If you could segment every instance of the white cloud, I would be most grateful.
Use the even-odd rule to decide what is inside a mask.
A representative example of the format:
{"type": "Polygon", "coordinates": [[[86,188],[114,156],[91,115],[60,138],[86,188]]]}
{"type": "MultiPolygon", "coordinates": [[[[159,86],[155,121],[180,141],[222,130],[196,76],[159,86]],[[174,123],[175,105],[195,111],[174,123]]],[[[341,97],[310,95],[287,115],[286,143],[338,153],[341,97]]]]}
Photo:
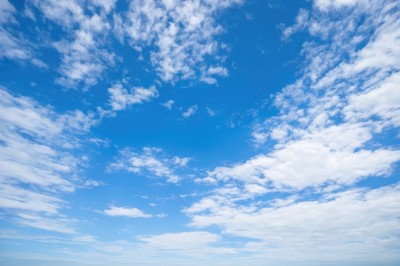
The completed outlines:
{"type": "Polygon", "coordinates": [[[14,14],[16,13],[16,10],[12,4],[7,0],[0,0],[0,24],[6,23],[15,22],[14,14]]]}
{"type": "Polygon", "coordinates": [[[137,238],[141,241],[146,242],[148,246],[159,249],[172,250],[194,250],[198,251],[207,247],[211,244],[215,243],[219,240],[219,236],[208,232],[200,231],[195,231],[193,232],[189,232],[169,233],[158,235],[148,236],[144,236],[137,238]]]}
{"type": "Polygon", "coordinates": [[[359,3],[367,3],[367,1],[363,0],[314,0],[314,4],[317,8],[322,10],[326,10],[330,8],[334,8],[349,7],[353,6],[359,3]]]}
{"type": "Polygon", "coordinates": [[[19,224],[39,229],[50,231],[67,234],[75,234],[76,232],[72,227],[75,222],[74,220],[67,219],[58,217],[58,218],[42,216],[41,215],[24,213],[18,213],[18,218],[15,219],[19,224]]]}
{"type": "Polygon", "coordinates": [[[209,108],[211,107],[206,107],[207,112],[210,117],[212,117],[216,116],[217,112],[213,109],[209,108]]]}
{"type": "Polygon", "coordinates": [[[10,184],[2,183],[0,189],[1,193],[0,202],[0,207],[7,209],[17,209],[30,211],[35,212],[43,212],[51,214],[56,214],[63,203],[62,200],[54,196],[48,195],[44,193],[39,193],[35,192],[16,186],[10,184]]]}
{"type": "Polygon", "coordinates": [[[180,182],[181,178],[176,172],[178,170],[186,166],[191,159],[187,157],[179,157],[177,156],[171,157],[163,153],[161,149],[152,147],[144,147],[141,153],[134,152],[128,149],[126,149],[120,152],[120,157],[113,163],[108,166],[109,170],[125,170],[132,173],[138,174],[142,174],[150,177],[154,176],[166,178],[167,182],[174,183],[180,182]]]}
{"type": "Polygon", "coordinates": [[[144,47],[155,45],[156,49],[151,52],[151,61],[160,76],[164,81],[173,82],[176,80],[200,77],[203,82],[213,83],[217,82],[213,76],[227,76],[227,70],[220,66],[216,67],[210,66],[207,62],[209,58],[214,57],[215,59],[214,63],[220,63],[224,60],[217,53],[221,46],[216,40],[215,36],[222,32],[222,27],[216,24],[214,17],[218,11],[228,8],[242,2],[238,0],[212,1],[202,1],[192,0],[183,2],[151,0],[151,1],[136,0],[131,2],[127,20],[126,32],[130,39],[131,45],[139,50],[144,47]]]}
{"type": "Polygon", "coordinates": [[[140,210],[136,208],[129,208],[112,206],[108,209],[104,210],[104,212],[106,215],[113,216],[122,216],[134,218],[148,218],[152,216],[148,214],[147,214],[140,210]]]}
{"type": "Polygon", "coordinates": [[[186,111],[182,113],[182,115],[184,118],[188,118],[195,114],[196,113],[198,108],[197,105],[192,105],[194,106],[190,106],[186,111]]]}
{"type": "Polygon", "coordinates": [[[34,58],[33,60],[32,58],[32,63],[36,66],[43,69],[47,69],[49,68],[47,64],[42,61],[38,59],[34,58]]]}
{"type": "Polygon", "coordinates": [[[259,132],[256,130],[255,129],[252,133],[253,140],[257,145],[261,145],[261,144],[265,143],[268,138],[269,135],[264,132],[259,132]]]}
{"type": "Polygon", "coordinates": [[[190,157],[180,157],[174,156],[173,159],[173,163],[183,167],[187,165],[191,159],[190,157]]]}
{"type": "Polygon", "coordinates": [[[175,102],[173,100],[169,100],[161,105],[163,105],[163,106],[169,110],[171,110],[173,105],[175,102]]]}
{"type": "Polygon", "coordinates": [[[201,81],[208,84],[213,84],[217,83],[216,75],[217,76],[221,76],[225,77],[228,76],[228,70],[224,67],[218,66],[216,67],[212,66],[208,68],[208,70],[202,73],[201,81]]]}
{"type": "Polygon", "coordinates": [[[400,73],[396,72],[391,75],[380,83],[377,88],[374,88],[366,92],[359,94],[354,94],[349,97],[349,104],[344,109],[344,113],[347,120],[362,120],[369,119],[374,116],[377,116],[387,124],[390,124],[394,126],[400,126],[400,73]]]}
{"type": "Polygon", "coordinates": [[[274,105],[278,108],[279,114],[254,125],[252,134],[255,142],[260,145],[271,139],[264,151],[243,162],[217,167],[210,171],[201,181],[215,186],[208,195],[182,211],[192,219],[190,225],[202,230],[209,228],[218,229],[225,235],[241,238],[244,244],[242,251],[254,252],[251,265],[263,264],[267,259],[279,265],[294,265],[300,261],[307,265],[331,263],[335,265],[352,264],[367,265],[397,262],[400,258],[393,248],[397,246],[400,239],[396,233],[400,227],[398,216],[400,188],[396,171],[400,156],[397,143],[384,140],[387,133],[398,128],[400,106],[398,96],[400,61],[398,45],[400,11],[392,1],[369,1],[369,5],[363,5],[361,1],[314,1],[314,9],[306,14],[299,13],[296,24],[286,33],[287,37],[298,31],[305,30],[319,41],[303,43],[302,52],[304,58],[300,79],[287,86],[275,96],[274,105]],[[368,179],[368,187],[355,189],[359,181],[368,179]],[[385,186],[376,180],[385,176],[385,186]]]}
{"type": "Polygon", "coordinates": [[[14,6],[7,0],[0,0],[0,60],[5,58],[13,60],[27,60],[31,58],[32,54],[29,48],[27,41],[16,34],[15,34],[10,26],[15,26],[17,23],[15,16],[17,12],[14,6]]]}
{"type": "Polygon", "coordinates": [[[108,89],[110,96],[109,102],[111,106],[113,111],[125,110],[128,106],[136,104],[140,104],[144,102],[149,101],[153,98],[158,97],[158,92],[154,85],[148,88],[138,87],[133,88],[129,91],[120,84],[116,84],[108,89]]]}
{"type": "Polygon", "coordinates": [[[87,87],[96,84],[107,65],[114,65],[114,54],[106,50],[104,37],[108,35],[111,27],[108,21],[110,11],[114,8],[116,1],[104,1],[98,0],[89,2],[62,0],[46,0],[44,1],[32,0],[28,2],[41,11],[46,19],[61,26],[66,33],[66,38],[56,42],[53,45],[60,54],[62,63],[59,69],[61,77],[57,79],[58,83],[66,87],[75,87],[82,84],[87,87]],[[92,7],[98,7],[97,9],[92,7]]]}
{"type": "Polygon", "coordinates": [[[60,210],[67,204],[61,199],[62,194],[74,191],[84,179],[79,180],[75,178],[83,161],[75,153],[75,147],[80,146],[76,135],[85,133],[97,121],[79,111],[69,112],[62,114],[58,114],[49,107],[42,106],[30,98],[15,96],[11,94],[3,88],[0,88],[0,111],[2,115],[0,119],[0,166],[2,170],[0,176],[1,191],[0,196],[0,207],[6,210],[10,219],[14,219],[20,224],[58,232],[71,233],[74,229],[68,228],[69,222],[60,216],[60,210]]]}
{"type": "Polygon", "coordinates": [[[322,44],[306,44],[302,51],[306,58],[303,76],[293,84],[287,86],[275,97],[275,105],[280,109],[280,115],[266,120],[255,125],[252,133],[255,143],[262,144],[269,138],[278,142],[270,153],[257,156],[242,164],[238,164],[231,168],[220,168],[208,178],[221,179],[229,177],[244,180],[247,170],[251,180],[266,183],[270,181],[276,186],[290,186],[300,189],[310,186],[318,186],[326,182],[330,183],[351,184],[372,175],[389,175],[393,164],[399,161],[399,151],[392,147],[386,147],[376,139],[384,127],[397,127],[399,123],[398,116],[400,108],[397,89],[400,54],[396,45],[387,45],[398,42],[398,24],[400,13],[394,10],[392,4],[381,5],[373,0],[371,5],[343,11],[349,13],[339,20],[335,19],[334,10],[330,10],[332,15],[312,11],[310,18],[303,27],[308,29],[310,34],[321,37],[322,44]],[[366,16],[368,26],[375,31],[371,34],[362,23],[357,27],[348,27],[362,16],[366,16]],[[360,40],[365,40],[366,44],[357,50],[360,40]]]}
{"type": "Polygon", "coordinates": [[[303,9],[301,9],[298,13],[295,24],[293,26],[285,27],[282,33],[282,37],[284,40],[288,39],[292,35],[300,30],[302,30],[307,26],[308,22],[309,14],[307,10],[303,9]]]}
{"type": "Polygon", "coordinates": [[[220,180],[226,180],[233,179],[248,183],[253,183],[265,185],[271,185],[279,188],[287,186],[298,189],[303,189],[310,186],[321,186],[329,183],[352,184],[371,175],[384,175],[389,173],[392,166],[395,162],[400,161],[400,151],[388,149],[367,150],[360,148],[372,138],[370,130],[359,125],[351,125],[345,124],[338,126],[332,126],[310,134],[306,134],[303,138],[295,141],[288,142],[266,155],[259,155],[243,163],[237,164],[231,167],[219,167],[209,173],[209,178],[220,180]]]}
{"type": "Polygon", "coordinates": [[[398,242],[399,238],[396,234],[400,227],[398,216],[400,188],[398,184],[371,190],[358,189],[328,194],[319,199],[310,200],[290,201],[282,206],[274,206],[259,208],[247,208],[236,205],[231,206],[222,201],[212,204],[207,204],[207,208],[201,208],[195,205],[190,209],[192,220],[191,225],[202,228],[211,226],[220,228],[225,234],[254,239],[246,244],[245,250],[264,254],[266,251],[271,260],[279,259],[279,255],[283,252],[289,257],[297,256],[297,260],[313,262],[317,258],[321,261],[334,261],[340,258],[344,261],[358,261],[360,255],[379,261],[387,257],[398,257],[394,251],[386,247],[398,242]],[[325,253],[329,249],[329,256],[325,253]],[[319,249],[322,245],[325,249],[319,249]]]}
{"type": "Polygon", "coordinates": [[[100,7],[104,10],[104,12],[108,13],[114,9],[116,4],[117,0],[92,0],[92,3],[100,7]]]}

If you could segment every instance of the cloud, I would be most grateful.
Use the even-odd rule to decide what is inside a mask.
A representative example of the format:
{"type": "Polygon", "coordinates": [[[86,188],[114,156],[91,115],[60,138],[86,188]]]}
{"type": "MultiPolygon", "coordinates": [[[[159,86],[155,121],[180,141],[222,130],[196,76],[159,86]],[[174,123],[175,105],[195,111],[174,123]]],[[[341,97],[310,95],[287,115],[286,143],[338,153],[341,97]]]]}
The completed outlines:
{"type": "Polygon", "coordinates": [[[167,82],[173,82],[177,80],[200,77],[201,80],[207,83],[216,83],[214,76],[226,76],[228,71],[222,66],[214,67],[209,65],[213,63],[223,63],[223,58],[216,53],[221,49],[221,44],[216,40],[216,36],[220,34],[223,30],[221,26],[216,23],[214,18],[218,12],[242,2],[238,0],[212,1],[202,1],[192,0],[183,2],[150,0],[152,1],[135,0],[130,3],[130,10],[126,16],[127,19],[126,24],[125,31],[129,38],[131,46],[140,51],[143,47],[156,47],[151,51],[150,58],[152,63],[161,79],[167,82]],[[212,57],[216,59],[209,62],[212,57]]]}
{"type": "Polygon", "coordinates": [[[81,85],[88,87],[95,85],[107,67],[114,65],[114,53],[109,51],[105,47],[106,42],[105,38],[109,33],[111,26],[109,22],[109,14],[115,5],[116,1],[102,1],[98,0],[89,2],[63,0],[59,1],[51,0],[30,0],[29,5],[34,7],[41,12],[46,19],[60,26],[65,33],[66,38],[53,43],[54,48],[60,53],[62,62],[58,72],[62,75],[56,81],[64,87],[74,87],[81,85]]]}
{"type": "Polygon", "coordinates": [[[0,59],[22,60],[26,60],[31,59],[32,55],[26,40],[13,33],[13,26],[17,26],[17,22],[15,18],[17,11],[13,5],[7,0],[1,0],[0,3],[0,59]]]}
{"type": "Polygon", "coordinates": [[[261,150],[245,161],[223,165],[208,171],[203,179],[196,179],[213,186],[208,195],[182,210],[191,220],[190,225],[199,230],[220,230],[223,234],[240,239],[244,247],[240,250],[256,253],[251,262],[256,265],[268,260],[280,265],[294,265],[293,258],[308,265],[312,263],[357,264],[364,265],[372,261],[390,264],[399,260],[399,255],[391,248],[397,246],[399,239],[396,233],[400,226],[397,213],[399,193],[399,185],[396,171],[400,157],[400,151],[394,140],[393,134],[399,127],[399,109],[398,89],[400,65],[400,54],[398,50],[400,11],[392,1],[371,1],[365,6],[362,1],[314,1],[314,8],[308,12],[300,11],[295,25],[288,30],[286,38],[299,31],[307,31],[316,41],[304,43],[301,52],[304,58],[299,79],[285,87],[273,98],[278,115],[271,117],[256,117],[263,122],[254,123],[252,135],[261,150]],[[380,183],[381,177],[385,177],[384,183],[380,183]]]}
{"type": "Polygon", "coordinates": [[[128,208],[112,206],[108,209],[104,210],[104,213],[109,216],[122,216],[134,218],[148,218],[152,216],[148,214],[146,214],[142,211],[136,208],[128,208]]]}
{"type": "Polygon", "coordinates": [[[210,117],[212,117],[216,116],[217,112],[214,110],[208,107],[206,107],[207,112],[210,117]]]}
{"type": "Polygon", "coordinates": [[[168,100],[168,101],[162,104],[162,106],[163,106],[169,110],[171,110],[173,105],[175,102],[172,100],[168,100]]]}
{"type": "Polygon", "coordinates": [[[72,227],[75,222],[76,221],[68,219],[57,217],[59,218],[50,217],[46,217],[39,215],[35,214],[21,213],[17,213],[18,217],[16,220],[19,224],[39,229],[56,232],[66,234],[75,234],[76,232],[72,227]]]}
{"type": "Polygon", "coordinates": [[[116,162],[110,164],[108,168],[110,170],[125,170],[131,173],[140,174],[148,176],[154,176],[166,178],[166,182],[175,183],[179,182],[182,178],[175,172],[178,170],[186,166],[191,158],[185,157],[181,157],[175,156],[171,158],[167,155],[163,153],[161,149],[153,147],[144,147],[141,153],[134,152],[128,149],[125,149],[120,152],[120,158],[117,159],[116,162]]]}
{"type": "Polygon", "coordinates": [[[173,83],[179,80],[195,79],[212,84],[216,83],[217,77],[228,76],[228,70],[222,66],[226,60],[224,56],[219,54],[225,46],[216,39],[224,30],[216,21],[219,11],[241,4],[242,0],[208,1],[189,0],[181,4],[174,1],[151,0],[151,1],[136,0],[129,2],[129,11],[125,12],[116,9],[117,0],[109,1],[97,0],[93,1],[65,0],[27,0],[24,6],[24,14],[34,20],[41,18],[53,28],[61,29],[63,33],[60,38],[54,40],[49,37],[44,40],[40,38],[40,28],[36,29],[36,37],[31,42],[26,40],[11,27],[6,28],[2,25],[13,23],[17,25],[17,21],[14,17],[17,10],[6,0],[2,1],[0,28],[0,58],[6,58],[16,60],[31,60],[34,65],[45,69],[48,64],[33,57],[32,47],[38,47],[37,42],[50,43],[59,53],[61,63],[58,68],[60,76],[55,80],[60,85],[69,88],[89,88],[105,77],[108,69],[116,64],[121,59],[111,48],[113,35],[123,44],[127,38],[129,44],[140,53],[139,57],[148,56],[147,60],[152,64],[157,74],[163,81],[173,83]],[[142,54],[143,49],[149,49],[149,53],[142,54]]]}
{"type": "Polygon", "coordinates": [[[194,106],[189,107],[186,111],[182,113],[182,115],[184,118],[188,118],[195,114],[196,113],[198,108],[197,105],[192,105],[194,106]]]}
{"type": "Polygon", "coordinates": [[[201,81],[208,84],[216,84],[217,82],[216,76],[221,76],[225,77],[228,76],[228,71],[225,67],[217,66],[216,67],[212,66],[208,68],[208,70],[203,72],[202,74],[201,81]]]}
{"type": "Polygon", "coordinates": [[[203,207],[197,204],[187,210],[192,218],[191,225],[197,228],[218,227],[226,234],[253,240],[246,243],[243,250],[264,254],[273,261],[281,259],[280,254],[285,253],[290,257],[294,256],[304,262],[319,260],[333,262],[339,259],[343,261],[357,261],[364,256],[375,261],[398,258],[394,252],[386,246],[395,243],[399,240],[395,233],[400,227],[396,212],[399,208],[399,184],[370,190],[366,189],[357,189],[334,193],[329,193],[318,199],[306,199],[291,201],[282,206],[275,206],[272,201],[271,206],[257,208],[231,204],[223,199],[219,201],[208,199],[202,201],[203,207]],[[325,253],[329,249],[329,256],[325,253]]]}
{"type": "Polygon", "coordinates": [[[121,84],[117,84],[108,89],[110,96],[109,103],[113,111],[125,110],[128,106],[136,104],[140,104],[144,102],[149,101],[153,98],[155,98],[159,95],[157,90],[154,85],[148,88],[138,87],[133,88],[128,92],[121,84]]]}
{"type": "Polygon", "coordinates": [[[6,209],[16,209],[29,211],[36,212],[43,212],[51,214],[56,214],[61,207],[64,202],[60,198],[43,193],[39,193],[35,192],[10,184],[2,183],[0,188],[1,194],[0,207],[6,209]]]}
{"type": "Polygon", "coordinates": [[[7,23],[11,22],[11,23],[15,22],[14,14],[16,13],[16,10],[12,4],[7,0],[0,0],[0,20],[0,24],[7,23]]]}
{"type": "Polygon", "coordinates": [[[67,204],[61,198],[63,193],[69,193],[74,191],[84,179],[80,180],[74,179],[83,163],[82,158],[75,154],[76,148],[80,146],[77,136],[84,133],[97,122],[93,119],[79,111],[67,112],[63,114],[59,114],[53,111],[51,107],[42,106],[31,98],[12,95],[6,89],[0,88],[0,111],[2,115],[0,119],[0,166],[2,170],[0,176],[1,193],[0,198],[0,206],[7,211],[9,219],[14,219],[20,224],[61,232],[72,232],[72,229],[66,230],[67,224],[63,227],[59,224],[68,221],[60,216],[60,210],[67,204]]]}
{"type": "Polygon", "coordinates": [[[360,3],[366,3],[369,1],[361,0],[315,0],[314,3],[314,5],[315,7],[324,11],[328,9],[329,8],[336,8],[334,9],[345,7],[351,7],[356,5],[360,3]]]}
{"type": "Polygon", "coordinates": [[[175,164],[183,167],[187,165],[191,159],[192,158],[186,157],[180,157],[174,156],[173,159],[173,163],[175,164]]]}
{"type": "Polygon", "coordinates": [[[289,187],[298,189],[335,183],[340,184],[353,184],[363,178],[388,174],[393,164],[400,160],[400,150],[382,149],[371,150],[361,149],[362,145],[372,138],[370,130],[359,125],[346,125],[332,126],[305,136],[298,140],[288,142],[267,155],[259,155],[245,162],[229,167],[219,167],[209,173],[208,177],[217,180],[239,180],[246,183],[253,183],[280,188],[289,187]]]}
{"type": "Polygon", "coordinates": [[[285,27],[282,33],[282,37],[285,41],[286,40],[291,37],[290,36],[299,31],[304,29],[307,26],[309,17],[309,13],[307,10],[303,9],[301,9],[298,13],[295,23],[293,26],[285,27]]]}
{"type": "Polygon", "coordinates": [[[148,246],[159,249],[164,250],[194,250],[198,251],[207,247],[211,244],[218,242],[219,238],[218,235],[203,231],[196,231],[190,232],[169,233],[157,235],[148,236],[144,236],[138,237],[139,240],[147,243],[148,246]]]}
{"type": "Polygon", "coordinates": [[[400,73],[396,72],[385,79],[375,88],[360,94],[354,94],[349,97],[349,104],[344,109],[344,114],[346,119],[351,121],[354,120],[368,120],[375,116],[379,117],[387,125],[400,126],[400,73]]]}

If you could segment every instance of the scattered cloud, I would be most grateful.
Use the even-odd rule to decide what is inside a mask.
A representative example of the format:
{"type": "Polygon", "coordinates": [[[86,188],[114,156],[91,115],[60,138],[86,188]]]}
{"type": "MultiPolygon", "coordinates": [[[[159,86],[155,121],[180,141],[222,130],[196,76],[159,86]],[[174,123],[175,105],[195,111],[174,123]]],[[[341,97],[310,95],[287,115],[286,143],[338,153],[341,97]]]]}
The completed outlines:
{"type": "MultiPolygon", "coordinates": [[[[68,105],[60,104],[57,109],[0,87],[0,205],[3,221],[16,230],[0,230],[1,243],[22,241],[52,245],[51,256],[44,257],[26,252],[27,245],[7,256],[39,264],[60,264],[60,258],[69,258],[64,263],[70,265],[86,265],[100,261],[106,265],[263,265],[267,261],[272,265],[296,265],[300,262],[306,265],[396,265],[399,260],[400,201],[398,128],[400,124],[400,18],[399,0],[311,0],[310,9],[300,9],[293,24],[283,28],[281,37],[285,42],[300,31],[306,41],[300,46],[302,59],[294,81],[271,98],[274,116],[264,117],[264,109],[251,111],[253,150],[238,150],[243,160],[228,162],[217,156],[209,169],[190,168],[193,158],[167,154],[162,148],[122,149],[107,167],[108,171],[125,171],[131,175],[157,179],[157,187],[152,183],[133,195],[142,205],[102,205],[101,216],[122,223],[111,234],[124,236],[117,240],[100,241],[97,237],[78,233],[82,221],[70,218],[65,209],[71,207],[66,195],[81,189],[103,186],[97,190],[108,189],[102,181],[83,178],[81,173],[89,159],[80,153],[85,141],[99,146],[105,154],[98,163],[102,166],[111,149],[119,148],[108,139],[95,137],[91,131],[103,116],[113,117],[117,112],[155,99],[160,95],[156,87],[126,87],[129,77],[119,83],[109,82],[106,70],[125,60],[116,53],[112,36],[123,45],[126,40],[130,46],[126,53],[133,52],[143,64],[151,64],[160,80],[154,84],[171,83],[193,79],[209,84],[229,75],[223,50],[227,47],[218,37],[225,31],[218,18],[222,11],[240,4],[241,0],[134,0],[124,4],[114,0],[27,0],[20,11],[9,0],[0,0],[0,59],[28,63],[49,72],[54,64],[59,77],[56,81],[64,87],[87,88],[104,79],[103,88],[108,88],[105,110],[99,107],[97,114],[78,110],[65,111],[68,105]],[[132,221],[139,224],[150,220],[118,219],[114,217],[143,218],[166,218],[154,222],[174,224],[167,230],[137,235],[137,228],[132,228],[132,221]],[[50,44],[60,55],[60,62],[35,59],[39,47],[23,34],[32,35],[50,44]],[[134,206],[151,206],[166,212],[150,214],[134,206]],[[18,33],[25,20],[36,25],[28,30],[18,33]],[[162,191],[165,183],[175,183],[172,190],[162,191]],[[130,9],[126,12],[117,9],[121,4],[130,9]],[[186,216],[176,215],[177,208],[186,216]],[[181,182],[187,176],[189,182],[181,182]]],[[[173,99],[166,98],[161,105],[169,110],[179,109],[183,118],[190,118],[199,111],[198,106],[186,103],[185,108],[177,108],[173,99]]],[[[86,215],[88,226],[94,221],[87,201],[79,209],[79,219],[86,215]]],[[[43,82],[35,79],[26,81],[35,95],[43,82]]],[[[267,1],[266,7],[284,10],[281,1],[267,1]]],[[[203,112],[211,117],[217,112],[203,103],[203,112]]],[[[236,113],[233,117],[251,117],[247,114],[236,113]]],[[[50,93],[42,97],[48,101],[52,97],[50,93]]],[[[247,17],[250,13],[246,10],[241,14],[247,17]]],[[[93,91],[89,97],[97,97],[93,91]]]]}
{"type": "Polygon", "coordinates": [[[218,67],[210,66],[207,71],[203,73],[202,74],[201,80],[206,83],[209,84],[216,84],[217,82],[216,76],[220,76],[224,77],[228,76],[228,71],[225,67],[217,66],[218,67]]]}
{"type": "Polygon", "coordinates": [[[304,30],[308,23],[309,16],[309,12],[307,10],[303,9],[301,9],[298,13],[295,23],[293,26],[285,27],[282,33],[282,37],[285,41],[286,40],[289,38],[295,33],[301,30],[304,30]]]}
{"type": "Polygon", "coordinates": [[[153,98],[158,97],[158,92],[154,85],[148,88],[138,87],[133,88],[129,91],[120,84],[116,84],[108,89],[109,95],[110,93],[109,103],[113,111],[125,110],[129,105],[140,104],[144,102],[149,101],[153,98]]]}
{"type": "Polygon", "coordinates": [[[194,106],[189,107],[186,111],[182,113],[182,115],[184,118],[188,118],[192,116],[196,113],[198,109],[197,105],[192,105],[194,106]]]}
{"type": "Polygon", "coordinates": [[[221,45],[216,38],[223,30],[221,26],[217,24],[214,18],[218,12],[241,3],[241,0],[212,1],[202,1],[192,0],[181,3],[176,1],[162,1],[154,0],[148,1],[136,0],[131,2],[127,18],[125,31],[129,37],[131,45],[139,51],[143,48],[154,45],[156,49],[152,50],[150,56],[151,61],[162,80],[169,82],[173,82],[180,79],[186,79],[200,77],[200,80],[209,83],[216,83],[214,76],[227,76],[227,70],[222,66],[214,67],[209,65],[210,58],[215,58],[215,63],[223,63],[223,58],[216,53],[221,49],[221,45]]]}
{"type": "Polygon", "coordinates": [[[182,178],[175,172],[178,170],[186,166],[191,158],[185,157],[179,157],[177,156],[171,157],[165,154],[160,148],[150,147],[144,147],[141,153],[134,152],[129,149],[125,149],[120,152],[120,156],[115,162],[110,164],[108,168],[110,170],[125,170],[132,173],[145,175],[150,177],[154,176],[166,178],[166,181],[172,183],[178,183],[182,178]]]}
{"type": "Polygon", "coordinates": [[[136,208],[129,208],[112,206],[108,209],[104,210],[104,213],[109,216],[123,216],[133,218],[148,218],[152,216],[148,214],[146,214],[142,211],[136,208]]]}
{"type": "Polygon", "coordinates": [[[15,18],[17,11],[13,5],[7,0],[1,0],[0,3],[0,59],[21,60],[26,60],[31,59],[32,55],[26,40],[22,38],[17,35],[13,34],[13,26],[19,26],[15,18]]]}
{"type": "Polygon", "coordinates": [[[168,101],[162,104],[162,106],[163,106],[169,110],[171,110],[173,106],[174,103],[176,103],[172,100],[168,100],[168,101]]]}
{"type": "Polygon", "coordinates": [[[283,39],[288,38],[299,31],[305,31],[319,41],[303,43],[302,54],[305,58],[299,79],[283,88],[274,98],[274,104],[279,113],[254,124],[252,135],[255,143],[260,147],[268,141],[268,149],[242,162],[217,167],[209,171],[205,177],[196,181],[214,186],[210,194],[195,202],[182,211],[192,219],[190,225],[199,230],[217,228],[226,235],[250,240],[243,240],[243,250],[265,255],[256,256],[261,260],[282,261],[281,252],[304,262],[314,262],[324,257],[327,262],[348,261],[362,264],[368,261],[398,261],[398,256],[388,246],[398,242],[399,238],[394,233],[400,226],[397,213],[399,192],[399,182],[393,175],[400,160],[399,146],[382,141],[388,133],[399,128],[399,87],[400,55],[397,43],[400,35],[399,24],[400,13],[397,5],[390,1],[370,1],[364,6],[365,1],[320,1],[316,0],[311,11],[300,10],[294,25],[284,30],[283,39]],[[360,186],[360,181],[368,178],[378,180],[383,177],[390,178],[389,185],[370,185],[360,186]],[[329,249],[329,256],[322,255],[329,249]]]}
{"type": "Polygon", "coordinates": [[[110,13],[114,8],[116,1],[92,1],[88,2],[64,0],[59,1],[51,0],[29,0],[29,7],[35,8],[41,12],[44,18],[60,26],[65,32],[66,38],[60,40],[53,43],[54,48],[61,54],[61,64],[59,71],[61,76],[56,81],[63,86],[76,88],[79,85],[89,87],[97,83],[107,66],[114,65],[115,61],[113,52],[108,51],[106,48],[104,37],[108,35],[111,28],[109,21],[110,13]]]}
{"type": "Polygon", "coordinates": [[[212,117],[216,116],[217,112],[213,109],[209,108],[211,107],[206,107],[207,112],[210,117],[212,117]]]}

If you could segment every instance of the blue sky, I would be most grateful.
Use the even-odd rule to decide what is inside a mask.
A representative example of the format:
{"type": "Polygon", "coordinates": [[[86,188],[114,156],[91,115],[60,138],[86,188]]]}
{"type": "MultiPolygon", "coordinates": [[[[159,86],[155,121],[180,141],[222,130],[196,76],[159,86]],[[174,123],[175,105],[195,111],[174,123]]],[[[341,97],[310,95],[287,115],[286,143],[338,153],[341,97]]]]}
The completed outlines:
{"type": "Polygon", "coordinates": [[[302,1],[262,0],[28,0],[22,1],[0,0],[0,265],[14,266],[35,265],[117,265],[398,265],[400,261],[400,165],[399,129],[400,118],[400,2],[396,0],[307,0],[302,1]]]}

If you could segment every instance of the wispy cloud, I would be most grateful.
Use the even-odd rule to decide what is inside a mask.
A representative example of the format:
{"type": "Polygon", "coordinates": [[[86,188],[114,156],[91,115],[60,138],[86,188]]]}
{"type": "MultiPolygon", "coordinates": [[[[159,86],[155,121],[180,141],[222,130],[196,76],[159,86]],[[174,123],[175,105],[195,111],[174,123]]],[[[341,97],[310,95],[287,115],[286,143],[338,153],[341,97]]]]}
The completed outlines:
{"type": "Polygon", "coordinates": [[[114,8],[116,1],[95,1],[87,2],[63,0],[60,1],[48,0],[43,1],[31,0],[29,4],[42,12],[44,18],[62,27],[66,34],[66,38],[53,43],[54,48],[61,54],[61,59],[62,63],[59,69],[61,76],[57,81],[63,86],[76,88],[79,84],[87,87],[95,85],[108,65],[114,65],[114,53],[109,51],[105,47],[105,42],[104,37],[108,35],[111,28],[109,21],[110,13],[114,8]]]}
{"type": "Polygon", "coordinates": [[[173,106],[174,103],[176,103],[172,100],[168,100],[168,101],[162,104],[163,106],[169,110],[171,110],[173,106]]]}
{"type": "Polygon", "coordinates": [[[209,107],[206,107],[206,110],[209,116],[212,117],[216,116],[217,114],[217,112],[213,109],[209,107]]]}
{"type": "Polygon", "coordinates": [[[158,92],[154,85],[148,88],[138,87],[133,88],[129,91],[120,84],[116,84],[108,89],[109,94],[110,98],[109,99],[109,103],[113,111],[123,110],[130,106],[136,104],[140,104],[144,102],[149,101],[153,98],[158,97],[158,92]]]}
{"type": "Polygon", "coordinates": [[[144,175],[154,175],[158,177],[162,177],[166,178],[166,182],[175,183],[179,182],[182,178],[175,172],[178,170],[186,166],[190,159],[186,157],[179,157],[177,156],[171,157],[165,154],[160,148],[150,147],[143,148],[141,153],[135,152],[129,149],[122,150],[120,153],[120,157],[113,163],[108,166],[109,170],[125,170],[132,173],[144,175]]]}
{"type": "Polygon", "coordinates": [[[146,236],[142,236],[138,238],[141,241],[146,242],[147,246],[163,250],[177,250],[188,251],[193,250],[197,252],[208,247],[211,244],[215,243],[219,240],[219,236],[208,232],[200,231],[196,231],[190,232],[169,233],[157,235],[146,236]]]}
{"type": "Polygon", "coordinates": [[[186,111],[182,113],[182,115],[184,118],[188,118],[192,116],[196,113],[198,109],[197,105],[192,105],[194,106],[190,106],[186,111]]]}
{"type": "Polygon", "coordinates": [[[2,87],[0,93],[0,111],[2,115],[0,119],[1,130],[0,139],[1,143],[0,152],[0,163],[2,171],[0,175],[1,189],[0,206],[10,211],[10,218],[16,215],[15,219],[18,223],[39,228],[63,232],[72,232],[72,229],[67,230],[67,225],[60,227],[58,222],[67,221],[59,216],[59,211],[66,203],[61,199],[60,194],[74,191],[79,184],[74,178],[78,171],[79,166],[85,161],[75,154],[74,149],[79,146],[79,141],[76,136],[87,131],[96,121],[79,111],[62,114],[55,113],[51,108],[42,106],[30,98],[14,96],[2,87]]]}
{"type": "Polygon", "coordinates": [[[243,2],[239,0],[215,1],[202,1],[192,0],[183,2],[150,0],[152,1],[135,0],[130,3],[130,10],[127,15],[127,21],[126,32],[130,39],[131,45],[139,51],[143,48],[153,45],[157,48],[151,52],[150,58],[159,75],[164,81],[171,82],[181,79],[198,78],[207,83],[216,83],[215,77],[227,75],[227,71],[224,67],[210,65],[223,63],[223,57],[219,56],[217,52],[221,49],[221,44],[214,38],[223,31],[222,27],[216,23],[214,17],[219,11],[243,2]],[[205,58],[215,57],[216,61],[211,62],[205,58]]]}
{"type": "Polygon", "coordinates": [[[23,61],[32,59],[32,53],[29,47],[28,41],[21,37],[15,34],[13,28],[18,26],[17,20],[15,18],[17,11],[13,5],[7,0],[1,0],[0,3],[0,59],[6,59],[23,61]]]}

